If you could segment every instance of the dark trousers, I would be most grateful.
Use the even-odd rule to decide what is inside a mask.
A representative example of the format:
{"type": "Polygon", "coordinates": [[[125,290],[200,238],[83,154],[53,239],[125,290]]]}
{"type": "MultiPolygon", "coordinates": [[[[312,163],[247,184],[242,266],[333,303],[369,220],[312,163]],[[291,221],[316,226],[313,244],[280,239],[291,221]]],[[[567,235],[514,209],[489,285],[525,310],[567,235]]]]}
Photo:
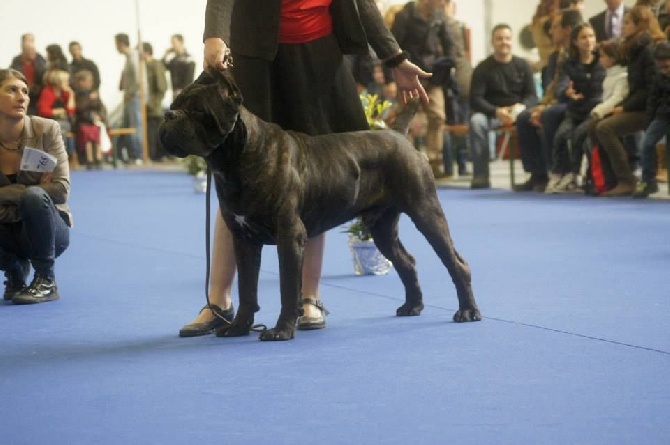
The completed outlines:
{"type": "Polygon", "coordinates": [[[54,260],[65,251],[69,245],[69,228],[44,189],[37,186],[28,187],[20,201],[18,208],[21,220],[15,223],[8,223],[0,224],[0,269],[5,270],[15,266],[17,261],[29,259],[37,275],[46,278],[54,278],[54,260]]]}
{"type": "Polygon", "coordinates": [[[646,128],[646,116],[644,111],[635,111],[633,112],[627,112],[611,115],[599,121],[590,135],[593,142],[599,144],[608,154],[613,172],[618,182],[634,183],[635,179],[631,167],[629,160],[629,152],[622,143],[621,136],[631,135],[646,128]]]}
{"type": "Polygon", "coordinates": [[[522,163],[525,171],[535,175],[546,175],[553,162],[553,151],[555,134],[565,114],[566,104],[555,104],[544,109],[540,119],[542,127],[539,128],[530,123],[530,118],[531,112],[527,109],[518,115],[516,123],[519,146],[522,163]]]}
{"type": "Polygon", "coordinates": [[[147,116],[147,141],[149,149],[149,153],[150,159],[155,161],[160,160],[167,155],[167,154],[163,148],[158,137],[158,131],[160,124],[162,120],[162,116],[147,116]]]}
{"type": "Polygon", "coordinates": [[[566,114],[555,135],[554,142],[554,161],[551,170],[552,173],[562,174],[571,173],[579,174],[580,169],[584,152],[583,146],[588,135],[588,130],[591,122],[590,119],[583,120],[570,116],[566,114]]]}

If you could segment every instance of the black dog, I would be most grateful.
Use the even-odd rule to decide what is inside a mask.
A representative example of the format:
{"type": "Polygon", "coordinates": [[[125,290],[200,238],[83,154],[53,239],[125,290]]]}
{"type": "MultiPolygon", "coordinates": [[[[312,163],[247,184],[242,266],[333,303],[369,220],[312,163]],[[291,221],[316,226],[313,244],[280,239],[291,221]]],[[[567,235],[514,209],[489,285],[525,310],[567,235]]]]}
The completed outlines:
{"type": "MultiPolygon", "coordinates": [[[[263,244],[277,244],[280,272],[281,311],[275,327],[260,333],[260,340],[287,340],[293,338],[301,300],[301,274],[304,246],[308,239],[361,215],[382,254],[392,262],[405,287],[406,301],[397,311],[398,316],[419,315],[424,306],[413,259],[398,239],[398,221],[401,213],[406,213],[426,238],[447,268],[456,287],[460,309],[452,316],[456,322],[477,321],[482,319],[472,292],[470,268],[454,248],[445,217],[437,196],[432,172],[426,160],[401,133],[391,130],[353,132],[314,137],[282,130],[279,126],[262,121],[243,107],[241,95],[230,75],[225,73],[204,74],[175,99],[159,128],[160,141],[168,152],[180,157],[191,154],[203,157],[212,171],[223,218],[233,234],[239,281],[239,308],[235,319],[224,335],[232,336],[248,335],[258,309],[257,283],[263,244]]],[[[404,127],[414,115],[415,107],[398,118],[404,127]]]]}

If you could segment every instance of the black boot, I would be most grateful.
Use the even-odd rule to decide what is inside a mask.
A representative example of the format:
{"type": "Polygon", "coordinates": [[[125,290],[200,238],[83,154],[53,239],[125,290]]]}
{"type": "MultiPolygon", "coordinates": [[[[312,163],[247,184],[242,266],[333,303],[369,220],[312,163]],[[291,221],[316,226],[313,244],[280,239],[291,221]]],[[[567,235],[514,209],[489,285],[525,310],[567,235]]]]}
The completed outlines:
{"type": "Polygon", "coordinates": [[[5,301],[9,301],[22,290],[26,285],[26,280],[30,272],[30,262],[27,260],[17,260],[14,265],[5,271],[5,288],[3,297],[5,301]]]}
{"type": "Polygon", "coordinates": [[[517,192],[524,192],[533,191],[541,193],[545,191],[548,181],[547,175],[531,174],[530,178],[526,182],[519,184],[513,185],[513,190],[517,192]]]}
{"type": "Polygon", "coordinates": [[[13,297],[12,303],[17,304],[33,304],[57,300],[59,295],[55,280],[54,278],[46,278],[35,274],[34,278],[30,285],[25,288],[13,297]]]}

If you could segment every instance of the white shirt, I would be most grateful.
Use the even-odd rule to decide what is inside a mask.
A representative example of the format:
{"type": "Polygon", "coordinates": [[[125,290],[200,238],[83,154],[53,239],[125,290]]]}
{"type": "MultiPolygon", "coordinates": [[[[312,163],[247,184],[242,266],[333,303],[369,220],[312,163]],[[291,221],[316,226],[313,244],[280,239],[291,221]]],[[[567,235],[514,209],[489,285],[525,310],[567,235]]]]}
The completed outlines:
{"type": "Polygon", "coordinates": [[[616,38],[621,37],[621,27],[623,18],[624,10],[624,6],[623,1],[618,8],[614,11],[607,10],[605,21],[605,29],[607,30],[611,19],[612,27],[611,33],[613,38],[616,37],[616,38]],[[611,16],[614,15],[614,17],[611,16]]]}

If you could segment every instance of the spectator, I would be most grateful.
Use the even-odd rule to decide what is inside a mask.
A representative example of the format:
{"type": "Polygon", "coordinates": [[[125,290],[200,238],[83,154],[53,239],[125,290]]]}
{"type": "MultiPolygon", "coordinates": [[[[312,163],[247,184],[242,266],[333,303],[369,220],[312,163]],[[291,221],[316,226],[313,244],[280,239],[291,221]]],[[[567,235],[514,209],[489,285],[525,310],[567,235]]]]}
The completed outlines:
{"type": "Polygon", "coordinates": [[[162,61],[153,58],[153,49],[150,43],[144,42],[142,45],[142,51],[141,56],[145,63],[146,71],[147,87],[148,99],[146,105],[147,127],[147,136],[149,148],[149,154],[152,161],[160,161],[166,155],[160,146],[158,138],[158,128],[164,114],[163,105],[162,103],[167,89],[167,82],[165,66],[162,61]]]}
{"type": "Polygon", "coordinates": [[[567,105],[564,93],[569,81],[562,67],[569,56],[570,35],[573,28],[583,22],[579,10],[564,10],[553,16],[551,32],[553,40],[557,48],[550,57],[546,70],[551,77],[551,81],[545,90],[539,104],[531,109],[523,111],[518,115],[516,125],[521,158],[524,170],[531,175],[526,182],[514,186],[514,190],[520,192],[531,191],[544,192],[548,181],[548,168],[553,162],[554,138],[557,130],[563,118],[567,105]]]}
{"type": "Polygon", "coordinates": [[[422,82],[430,99],[429,103],[422,106],[427,118],[426,143],[427,156],[436,178],[443,177],[446,173],[442,171],[443,133],[445,121],[445,113],[444,92],[441,84],[433,80],[438,78],[436,60],[441,59],[454,67],[452,44],[445,22],[444,9],[441,4],[441,0],[419,0],[406,3],[402,10],[396,14],[391,31],[400,46],[408,52],[412,61],[425,71],[433,72],[433,79],[422,82]]]}
{"type": "Polygon", "coordinates": [[[70,187],[68,160],[57,123],[51,120],[27,115],[29,90],[25,76],[14,69],[1,69],[0,74],[0,148],[2,155],[0,182],[0,267],[6,275],[4,300],[19,304],[31,304],[52,301],[59,298],[54,269],[55,259],[65,251],[69,244],[69,228],[72,224],[72,217],[67,204],[70,187]],[[56,159],[55,168],[49,172],[37,172],[20,169],[22,153],[27,147],[45,152],[56,159]],[[26,286],[31,264],[34,269],[34,276],[30,285],[26,286]]]}
{"type": "Polygon", "coordinates": [[[645,130],[647,125],[646,106],[648,98],[648,89],[652,82],[654,69],[653,50],[654,43],[665,39],[665,35],[660,31],[658,23],[650,8],[637,5],[624,14],[622,26],[623,44],[623,55],[626,62],[630,92],[624,101],[612,111],[611,115],[599,121],[590,135],[593,143],[598,143],[607,154],[617,183],[615,187],[602,195],[607,196],[621,196],[630,195],[635,189],[635,178],[628,160],[628,154],[619,137],[645,130]]]}
{"type": "Polygon", "coordinates": [[[565,116],[556,133],[554,144],[554,160],[551,175],[545,193],[555,193],[574,192],[579,190],[578,178],[584,153],[582,147],[587,134],[589,122],[588,118],[593,108],[602,101],[603,93],[603,82],[605,78],[605,68],[598,62],[598,55],[595,51],[596,47],[595,34],[590,24],[582,23],[573,28],[571,33],[570,56],[564,66],[564,70],[570,82],[568,87],[563,93],[568,101],[565,116]]]}
{"type": "Polygon", "coordinates": [[[89,71],[93,77],[92,91],[99,91],[101,82],[99,70],[97,64],[91,60],[84,57],[82,47],[80,43],[76,41],[69,42],[69,52],[72,56],[72,60],[70,63],[70,72],[73,80],[75,80],[77,73],[81,71],[89,71]]]}
{"type": "Polygon", "coordinates": [[[56,44],[51,44],[46,47],[47,63],[47,71],[54,70],[59,70],[69,72],[69,66],[66,58],[62,49],[60,45],[56,44]]]}
{"type": "Polygon", "coordinates": [[[550,26],[551,18],[557,10],[557,0],[540,0],[537,6],[534,14],[531,20],[530,29],[533,40],[538,51],[539,60],[532,65],[534,72],[541,72],[546,67],[550,55],[554,50],[554,45],[551,38],[546,31],[550,26]]]}
{"type": "Polygon", "coordinates": [[[74,129],[75,128],[77,152],[80,159],[79,163],[89,169],[102,167],[101,138],[101,122],[106,128],[107,114],[106,109],[99,96],[99,92],[94,87],[95,78],[92,72],[87,70],[79,70],[75,76],[75,96],[76,108],[74,129]]]}
{"type": "Polygon", "coordinates": [[[670,1],[665,1],[664,7],[661,11],[658,16],[659,25],[661,30],[666,33],[666,37],[670,38],[670,1]]]}
{"type": "Polygon", "coordinates": [[[658,18],[663,11],[664,13],[665,7],[665,1],[661,0],[637,0],[634,6],[646,6],[650,7],[654,15],[658,18]]]}
{"type": "MultiPolygon", "coordinates": [[[[446,115],[447,125],[467,125],[470,115],[469,96],[471,79],[473,71],[468,44],[467,26],[456,18],[456,3],[450,0],[445,0],[444,5],[447,28],[453,44],[453,53],[455,65],[451,87],[444,88],[446,115]]],[[[467,170],[468,151],[467,138],[461,137],[453,137],[447,130],[444,134],[443,157],[443,164],[444,172],[449,176],[453,176],[453,162],[455,157],[458,168],[459,177],[466,176],[470,174],[467,170]]]]}
{"type": "Polygon", "coordinates": [[[37,104],[40,93],[44,83],[44,75],[47,68],[47,64],[45,58],[37,52],[35,44],[35,38],[33,34],[28,33],[21,36],[21,53],[12,60],[11,64],[11,68],[22,73],[25,77],[29,88],[30,101],[27,113],[31,115],[37,114],[37,104]]]}
{"type": "Polygon", "coordinates": [[[186,49],[184,43],[184,39],[182,34],[175,34],[171,36],[171,47],[167,49],[162,60],[170,75],[173,100],[185,87],[194,81],[195,63],[191,56],[186,49]]]}
{"type": "Polygon", "coordinates": [[[472,189],[490,188],[489,169],[489,132],[496,127],[513,125],[515,121],[515,110],[533,107],[537,102],[537,96],[531,68],[527,61],[512,54],[512,30],[508,24],[497,24],[492,31],[493,54],[478,64],[473,73],[470,95],[472,114],[470,118],[470,145],[473,168],[473,178],[471,184],[472,189]]]}
{"type": "Polygon", "coordinates": [[[69,155],[74,153],[74,147],[70,139],[67,138],[67,133],[72,130],[72,123],[76,109],[75,97],[70,84],[70,76],[68,71],[57,69],[50,69],[45,76],[46,84],[42,90],[37,105],[37,111],[39,116],[55,120],[59,124],[64,144],[69,155]]]}
{"type": "Polygon", "coordinates": [[[588,19],[595,32],[597,41],[599,42],[614,38],[622,37],[622,22],[624,14],[627,12],[628,8],[623,4],[623,0],[604,0],[607,6],[605,10],[588,19]]]}
{"type": "Polygon", "coordinates": [[[633,196],[637,198],[645,198],[659,190],[656,179],[657,167],[656,145],[664,136],[666,140],[666,151],[668,141],[670,141],[670,42],[658,43],[654,53],[655,62],[657,69],[651,86],[647,103],[646,114],[648,124],[642,145],[642,177],[633,196]]]}
{"type": "Polygon", "coordinates": [[[119,148],[125,147],[127,151],[127,157],[120,153],[120,158],[130,163],[141,165],[143,161],[143,154],[141,138],[142,132],[140,97],[139,96],[140,90],[138,64],[139,64],[138,57],[131,49],[128,35],[124,33],[115,34],[115,42],[117,51],[125,57],[125,62],[120,81],[119,88],[123,93],[122,127],[127,128],[136,128],[135,134],[125,135],[119,138],[119,148]]]}

